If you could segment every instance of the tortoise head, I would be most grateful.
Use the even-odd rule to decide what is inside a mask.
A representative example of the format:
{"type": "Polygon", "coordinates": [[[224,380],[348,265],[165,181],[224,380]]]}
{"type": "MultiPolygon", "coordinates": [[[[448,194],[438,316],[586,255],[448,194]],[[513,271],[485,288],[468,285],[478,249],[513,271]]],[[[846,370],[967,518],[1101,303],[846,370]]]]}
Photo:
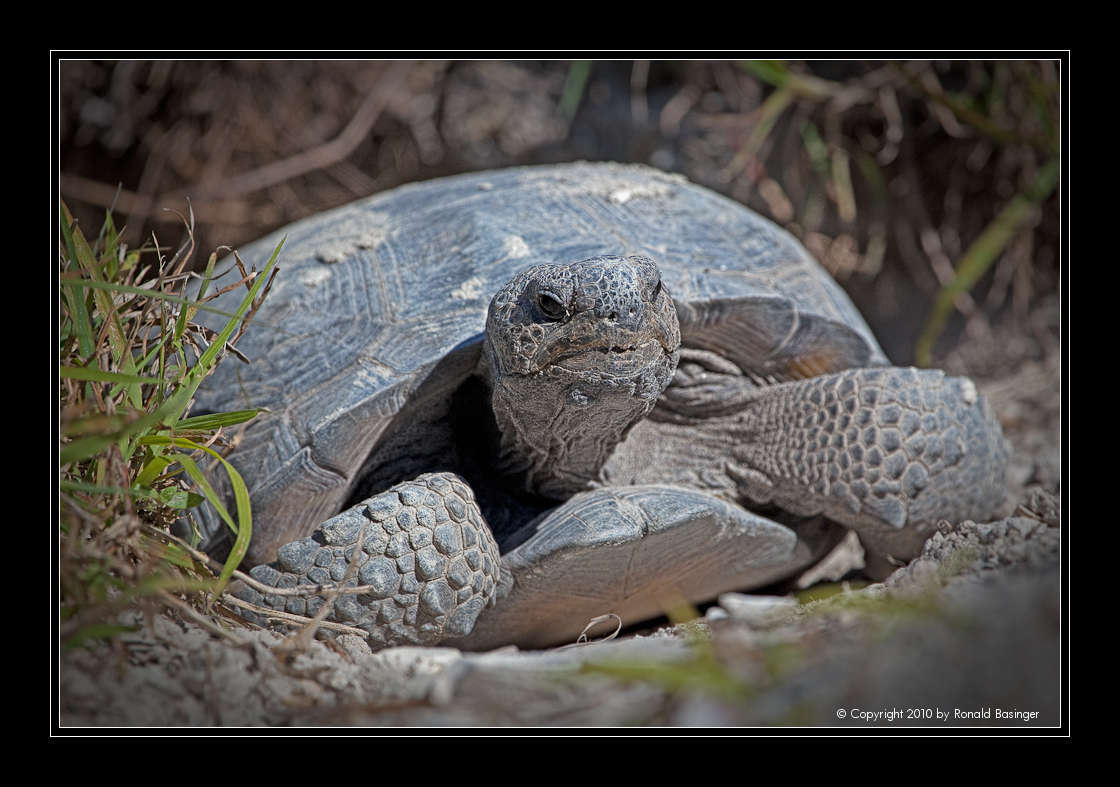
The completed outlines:
{"type": "Polygon", "coordinates": [[[573,263],[540,265],[518,274],[493,297],[488,314],[483,367],[490,381],[495,418],[502,435],[502,470],[523,474],[525,487],[551,497],[565,497],[594,481],[610,453],[634,423],[646,416],[672,378],[679,356],[680,330],[673,302],[654,262],[646,257],[598,257],[573,263]]]}

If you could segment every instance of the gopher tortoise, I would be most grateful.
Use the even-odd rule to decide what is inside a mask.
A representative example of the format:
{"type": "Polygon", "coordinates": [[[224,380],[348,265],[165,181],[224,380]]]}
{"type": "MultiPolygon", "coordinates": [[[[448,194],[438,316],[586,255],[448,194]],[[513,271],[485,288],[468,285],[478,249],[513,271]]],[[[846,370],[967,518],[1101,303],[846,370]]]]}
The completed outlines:
{"type": "MultiPolygon", "coordinates": [[[[240,589],[241,598],[287,612],[313,614],[339,582],[357,589],[334,599],[331,618],[369,631],[371,645],[443,643],[473,650],[508,644],[534,648],[575,640],[591,620],[613,614],[627,624],[658,616],[673,605],[773,583],[811,565],[853,528],[869,552],[902,560],[913,557],[938,521],[986,517],[1002,502],[1007,449],[998,424],[971,382],[935,371],[892,367],[848,297],[792,237],[744,207],[681,178],[639,166],[583,163],[479,173],[408,185],[293,225],[243,250],[242,259],[260,264],[286,234],[276,283],[239,347],[251,363],[225,362],[198,394],[196,412],[268,407],[240,436],[231,457],[250,489],[255,529],[246,562],[267,587],[323,586],[310,597],[240,589]]],[[[209,548],[219,550],[226,533],[212,514],[201,517],[209,548]]]]}

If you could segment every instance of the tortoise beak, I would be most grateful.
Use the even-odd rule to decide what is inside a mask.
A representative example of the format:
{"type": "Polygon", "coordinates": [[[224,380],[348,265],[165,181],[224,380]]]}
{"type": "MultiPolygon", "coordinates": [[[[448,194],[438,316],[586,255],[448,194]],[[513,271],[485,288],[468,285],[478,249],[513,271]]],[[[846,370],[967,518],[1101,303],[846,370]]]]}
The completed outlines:
{"type": "Polygon", "coordinates": [[[659,362],[671,352],[656,338],[634,345],[588,346],[556,352],[541,368],[551,367],[555,366],[576,373],[597,373],[609,378],[631,378],[637,375],[643,370],[659,362]]]}
{"type": "Polygon", "coordinates": [[[601,310],[589,309],[576,313],[539,347],[533,358],[533,366],[540,371],[554,365],[577,372],[601,372],[608,377],[632,377],[643,369],[661,362],[663,358],[676,352],[680,344],[680,332],[672,300],[664,293],[660,293],[657,302],[634,305],[633,311],[622,317],[610,312],[602,315],[601,310]]]}

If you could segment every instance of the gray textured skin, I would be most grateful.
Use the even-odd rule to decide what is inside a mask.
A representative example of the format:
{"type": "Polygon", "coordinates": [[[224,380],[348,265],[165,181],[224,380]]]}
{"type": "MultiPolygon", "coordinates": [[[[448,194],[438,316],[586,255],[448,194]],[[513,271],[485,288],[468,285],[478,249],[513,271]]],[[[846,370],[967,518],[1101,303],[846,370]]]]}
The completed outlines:
{"type": "MultiPolygon", "coordinates": [[[[256,526],[250,562],[280,561],[253,571],[270,584],[318,583],[349,545],[339,534],[361,520],[380,527],[387,544],[348,552],[370,590],[347,601],[335,617],[365,626],[377,642],[430,642],[467,633],[484,599],[494,600],[459,646],[544,645],[575,638],[590,617],[611,611],[634,623],[675,603],[765,584],[808,565],[843,533],[832,521],[857,529],[871,547],[901,558],[913,556],[937,520],[985,517],[1001,502],[1006,449],[998,426],[968,380],[946,379],[940,372],[881,368],[887,362],[866,325],[841,290],[790,236],[739,205],[676,177],[645,168],[584,164],[490,172],[407,186],[288,227],[279,281],[240,347],[253,364],[224,363],[198,397],[204,410],[264,406],[273,411],[248,427],[234,459],[251,490],[256,526]],[[512,501],[489,512],[509,521],[500,577],[481,557],[497,553],[485,530],[468,567],[465,523],[443,531],[443,552],[426,539],[453,518],[438,489],[464,485],[450,473],[426,477],[428,518],[378,519],[378,511],[397,510],[415,485],[392,485],[426,471],[462,468],[472,456],[450,433],[450,399],[472,373],[487,381],[502,442],[486,478],[511,473],[522,486],[565,503],[532,519],[512,501]],[[747,512],[754,503],[769,503],[808,520],[747,512]],[[389,587],[389,559],[408,584],[389,587]],[[540,313],[543,292],[559,319],[540,313]],[[394,554],[378,553],[397,537],[394,554]]],[[[278,233],[241,252],[246,261],[259,262],[276,246],[278,233]]]]}

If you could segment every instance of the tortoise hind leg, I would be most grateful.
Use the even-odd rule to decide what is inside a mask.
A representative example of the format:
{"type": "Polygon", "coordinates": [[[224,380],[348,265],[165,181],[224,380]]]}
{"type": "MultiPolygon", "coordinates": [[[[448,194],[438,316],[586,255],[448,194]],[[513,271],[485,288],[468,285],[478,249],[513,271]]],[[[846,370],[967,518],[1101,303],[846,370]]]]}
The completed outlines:
{"type": "Polygon", "coordinates": [[[282,589],[316,585],[323,587],[313,595],[264,594],[244,586],[235,593],[248,602],[310,617],[317,613],[334,587],[341,585],[344,591],[336,596],[328,619],[368,630],[372,647],[396,644],[431,644],[470,632],[476,619],[495,594],[500,568],[498,548],[479,511],[470,487],[452,473],[429,473],[371,497],[324,522],[313,535],[281,546],[276,562],[254,567],[249,574],[260,583],[282,589]]]}
{"type": "Polygon", "coordinates": [[[817,560],[843,536],[844,530],[822,519],[806,521],[795,530],[701,491],[662,485],[601,488],[579,494],[526,526],[512,540],[519,544],[503,556],[503,575],[494,607],[481,614],[471,635],[445,643],[465,650],[483,650],[512,643],[532,649],[575,641],[592,618],[613,612],[626,626],[662,615],[682,601],[694,603],[710,600],[721,592],[759,587],[786,577],[817,560]]]}

